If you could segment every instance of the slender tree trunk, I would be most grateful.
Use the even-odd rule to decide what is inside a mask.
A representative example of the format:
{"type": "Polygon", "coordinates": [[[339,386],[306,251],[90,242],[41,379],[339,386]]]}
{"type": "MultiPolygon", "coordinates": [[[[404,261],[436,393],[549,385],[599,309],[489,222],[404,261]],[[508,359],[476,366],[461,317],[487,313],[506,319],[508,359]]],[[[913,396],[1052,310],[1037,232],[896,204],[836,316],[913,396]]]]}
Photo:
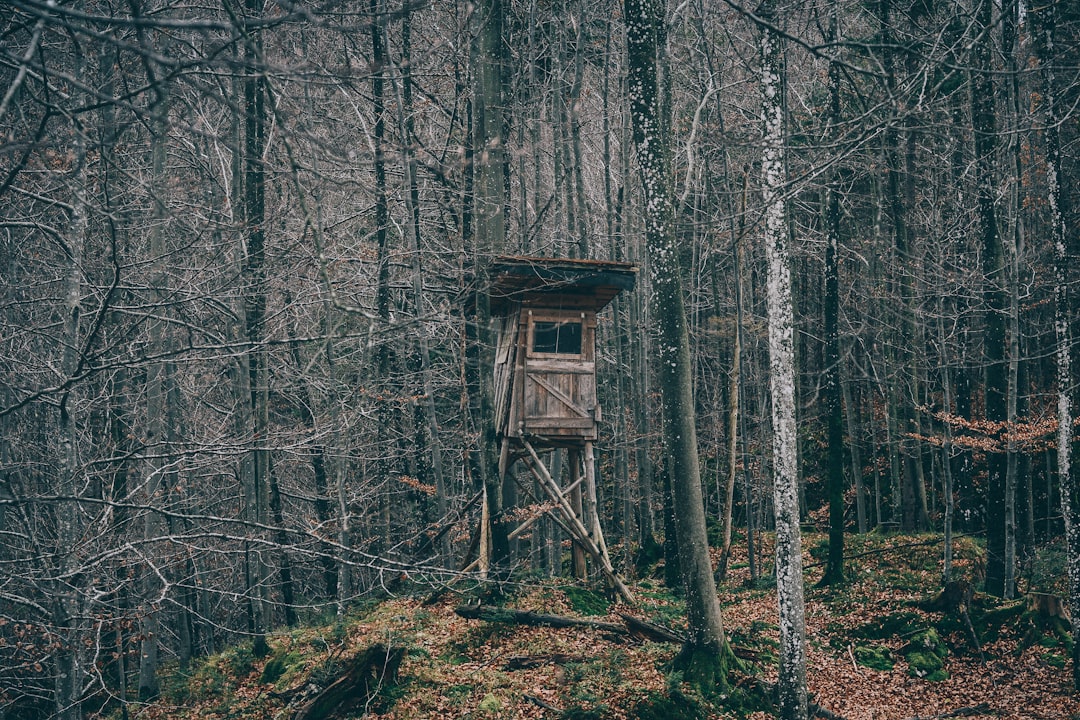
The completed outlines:
{"type": "MultiPolygon", "coordinates": [[[[893,274],[889,282],[896,297],[896,334],[889,352],[893,359],[895,378],[890,381],[890,410],[894,424],[891,434],[894,497],[900,499],[898,519],[905,530],[922,530],[928,526],[924,488],[919,485],[922,476],[917,470],[918,440],[905,441],[906,434],[916,432],[912,401],[916,395],[914,361],[911,347],[914,341],[912,296],[912,269],[915,263],[907,214],[910,203],[908,199],[913,187],[911,150],[902,162],[899,131],[891,121],[884,132],[885,172],[885,204],[889,211],[895,256],[893,274]],[[904,390],[909,381],[912,385],[910,393],[904,390]],[[905,452],[905,446],[910,446],[912,450],[905,452]]],[[[889,98],[897,98],[893,33],[895,21],[891,11],[891,0],[880,0],[878,7],[883,59],[889,98]]],[[[913,148],[913,129],[906,127],[905,139],[909,148],[913,148]]],[[[910,126],[910,117],[905,115],[905,126],[910,126]]]]}
{"type": "MultiPolygon", "coordinates": [[[[976,231],[981,244],[986,313],[984,322],[985,410],[987,421],[1004,425],[1008,419],[1008,382],[1005,344],[1007,336],[1007,295],[1005,289],[1006,276],[1002,240],[997,227],[995,165],[996,130],[995,95],[991,57],[991,35],[993,8],[992,0],[978,0],[975,13],[972,76],[972,120],[974,139],[977,192],[976,231]]],[[[988,474],[987,485],[987,566],[985,588],[987,593],[1000,597],[1011,595],[1012,589],[1007,587],[1006,554],[1009,530],[1007,526],[1007,453],[997,451],[987,453],[988,474]]]]}
{"type": "MultiPolygon", "coordinates": [[[[844,582],[844,501],[845,481],[843,470],[843,392],[840,381],[839,296],[838,256],[841,228],[839,170],[834,170],[826,195],[825,220],[827,238],[824,263],[824,327],[823,412],[825,416],[827,452],[826,462],[829,504],[829,540],[827,565],[820,585],[836,585],[844,582]]],[[[834,139],[838,132],[836,126],[840,121],[840,69],[835,59],[829,65],[830,117],[830,134],[834,139]]],[[[834,6],[830,21],[830,42],[838,42],[838,26],[837,11],[834,6]]]]}
{"type": "Polygon", "coordinates": [[[728,424],[728,468],[721,501],[723,530],[721,554],[716,574],[719,581],[725,581],[730,557],[733,519],[734,492],[739,464],[738,459],[741,390],[742,382],[742,340],[743,312],[741,292],[741,246],[740,239],[736,236],[733,249],[736,315],[735,329],[733,335],[733,340],[728,399],[729,405],[728,424]]]}
{"type": "MultiPolygon", "coordinates": [[[[1054,258],[1054,292],[1057,387],[1057,468],[1066,541],[1069,605],[1073,637],[1080,637],[1080,495],[1076,464],[1073,460],[1073,451],[1076,445],[1073,427],[1078,388],[1071,350],[1076,335],[1077,311],[1077,294],[1072,284],[1076,276],[1076,264],[1080,258],[1080,233],[1066,223],[1070,215],[1069,196],[1062,184],[1062,165],[1059,128],[1061,119],[1055,69],[1055,45],[1057,6],[1051,2],[1038,12],[1040,26],[1038,47],[1043,68],[1046,100],[1046,121],[1045,126],[1047,190],[1054,258]]],[[[1073,643],[1072,672],[1074,690],[1080,691],[1080,643],[1073,643]]]]}
{"type": "Polygon", "coordinates": [[[948,356],[948,347],[946,343],[944,314],[943,303],[939,301],[938,324],[939,351],[942,358],[941,366],[943,401],[943,409],[946,419],[943,423],[942,451],[944,511],[943,529],[944,535],[944,550],[942,579],[944,585],[951,581],[953,552],[952,543],[954,506],[952,472],[952,428],[948,418],[953,412],[952,392],[948,356]]]}
{"type": "MultiPolygon", "coordinates": [[[[150,294],[157,316],[167,316],[168,289],[167,256],[164,227],[167,217],[164,196],[166,189],[165,167],[169,109],[167,89],[148,69],[149,80],[155,87],[155,98],[150,111],[153,134],[151,140],[151,189],[153,205],[153,221],[149,234],[149,251],[152,268],[150,294]]],[[[150,508],[158,501],[167,459],[165,455],[171,440],[170,382],[172,370],[168,361],[158,361],[147,369],[146,400],[147,404],[146,447],[151,458],[148,464],[145,501],[148,507],[143,516],[143,540],[150,548],[160,531],[160,517],[150,508]]],[[[142,589],[144,604],[140,632],[138,695],[140,701],[150,701],[159,694],[158,670],[159,612],[157,593],[161,592],[155,569],[146,567],[143,572],[142,589]]],[[[153,354],[168,357],[168,329],[159,318],[151,323],[149,330],[153,354]]]]}
{"type": "MultiPolygon", "coordinates": [[[[733,220],[733,277],[736,310],[729,397],[728,447],[729,461],[723,508],[723,543],[716,577],[721,581],[725,580],[730,558],[734,497],[734,492],[739,464],[745,466],[745,457],[741,463],[738,452],[740,435],[745,443],[744,423],[741,411],[741,403],[743,392],[743,331],[744,327],[743,268],[743,237],[745,228],[746,204],[748,189],[747,184],[748,178],[744,173],[740,217],[737,231],[733,220]]],[[[744,500],[747,516],[747,539],[753,577],[756,567],[753,551],[753,537],[749,483],[744,488],[744,500]]]]}
{"type": "MultiPolygon", "coordinates": [[[[72,120],[72,156],[70,182],[72,193],[65,240],[68,253],[68,273],[66,281],[61,368],[64,379],[73,377],[80,365],[81,325],[84,265],[88,224],[88,201],[86,171],[87,152],[85,130],[77,120],[72,120]]],[[[57,720],[79,720],[82,716],[80,701],[85,672],[80,637],[82,631],[81,608],[77,586],[73,587],[64,581],[57,581],[53,590],[52,619],[57,629],[68,641],[54,655],[54,697],[57,720]]],[[[69,389],[60,397],[58,425],[62,464],[58,471],[60,500],[56,512],[57,533],[56,578],[66,578],[75,576],[76,549],[81,537],[77,511],[79,451],[78,429],[72,416],[74,402],[69,389]]],[[[85,80],[82,60],[76,58],[73,76],[81,82],[85,80]]]]}
{"type": "Polygon", "coordinates": [[[1024,171],[1021,152],[1022,138],[1020,134],[1020,94],[1017,59],[1020,46],[1017,30],[1021,18],[1018,0],[1010,0],[1003,4],[1001,19],[1002,45],[1007,73],[1009,144],[1013,172],[1009,208],[1012,218],[1007,251],[1009,263],[1008,274],[1009,311],[1008,316],[1009,334],[1007,411],[1009,434],[1007,445],[1006,492],[1005,597],[1011,599],[1015,592],[1017,559],[1016,506],[1020,455],[1014,437],[1021,403],[1020,386],[1022,356],[1019,299],[1021,260],[1025,243],[1024,199],[1021,184],[1024,171]]]}
{"type": "MultiPolygon", "coordinates": [[[[399,124],[402,137],[402,162],[407,188],[405,195],[407,214],[407,234],[412,244],[411,251],[413,301],[418,317],[424,318],[423,276],[419,188],[417,178],[417,164],[412,148],[414,134],[411,40],[412,15],[410,7],[406,7],[402,25],[402,71],[399,104],[399,124]]],[[[427,333],[422,328],[416,338],[423,394],[422,407],[427,443],[436,490],[436,508],[440,518],[445,519],[448,511],[447,501],[448,496],[435,401],[435,392],[431,366],[431,356],[427,333]]],[[[438,551],[444,564],[450,562],[450,534],[444,534],[438,551]]]]}
{"type": "MultiPolygon", "coordinates": [[[[268,487],[270,467],[268,396],[268,353],[264,342],[267,281],[265,263],[265,177],[264,158],[266,147],[266,81],[258,71],[262,53],[261,36],[257,32],[248,36],[244,47],[247,76],[243,79],[244,128],[242,157],[243,169],[243,219],[247,242],[243,268],[245,333],[248,346],[246,356],[252,447],[250,462],[250,484],[248,499],[248,520],[257,525],[265,525],[268,519],[268,487]]],[[[247,563],[249,568],[248,587],[251,606],[250,628],[253,635],[255,652],[260,656],[267,653],[266,633],[269,623],[266,589],[267,565],[262,550],[251,550],[249,546],[247,563]]],[[[245,0],[249,18],[260,16],[263,6],[261,0],[245,0]]]]}
{"type": "Polygon", "coordinates": [[[860,453],[859,439],[863,436],[858,421],[858,415],[851,387],[853,381],[849,378],[841,380],[842,399],[847,427],[848,445],[850,454],[851,470],[856,497],[856,518],[858,533],[864,535],[867,531],[867,521],[866,492],[863,481],[863,462],[860,453]]]}
{"type": "MultiPolygon", "coordinates": [[[[805,624],[799,511],[797,490],[798,484],[793,316],[785,202],[783,198],[785,182],[783,94],[783,51],[779,39],[770,28],[763,28],[760,36],[763,133],[762,193],[768,284],[767,290],[770,381],[772,404],[774,482],[774,510],[776,518],[776,577],[780,618],[779,710],[782,720],[806,720],[808,711],[806,675],[805,624]]],[[[757,10],[767,21],[775,18],[771,0],[757,10]]]]}

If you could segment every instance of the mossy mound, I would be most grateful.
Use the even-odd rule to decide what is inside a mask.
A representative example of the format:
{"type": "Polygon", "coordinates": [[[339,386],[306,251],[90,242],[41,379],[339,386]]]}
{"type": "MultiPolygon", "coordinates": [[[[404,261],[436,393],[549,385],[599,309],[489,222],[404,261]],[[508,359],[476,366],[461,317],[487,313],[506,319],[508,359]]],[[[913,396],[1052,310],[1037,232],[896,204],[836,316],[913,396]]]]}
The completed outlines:
{"type": "Polygon", "coordinates": [[[931,627],[917,633],[903,650],[905,658],[908,664],[908,672],[911,676],[933,681],[940,681],[948,678],[948,673],[944,669],[944,660],[948,653],[948,648],[936,630],[931,627]]]}
{"type": "Polygon", "coordinates": [[[291,652],[277,653],[265,664],[260,677],[260,683],[265,684],[274,684],[290,670],[294,666],[300,663],[300,657],[297,653],[291,652]]]}
{"type": "Polygon", "coordinates": [[[857,663],[862,666],[881,671],[892,671],[895,665],[890,648],[878,645],[861,645],[854,648],[854,655],[857,663]]]}

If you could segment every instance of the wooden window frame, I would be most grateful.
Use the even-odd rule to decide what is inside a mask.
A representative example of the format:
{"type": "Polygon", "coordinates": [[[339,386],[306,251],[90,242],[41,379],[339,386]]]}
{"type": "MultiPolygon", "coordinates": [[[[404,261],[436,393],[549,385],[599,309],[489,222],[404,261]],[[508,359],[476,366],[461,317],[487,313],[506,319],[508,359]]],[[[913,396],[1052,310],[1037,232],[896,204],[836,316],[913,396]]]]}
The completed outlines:
{"type": "Polygon", "coordinates": [[[527,319],[526,356],[533,359],[550,360],[583,361],[588,360],[591,356],[589,345],[592,340],[588,318],[588,313],[581,311],[560,311],[526,310],[527,319]],[[574,353],[537,352],[533,350],[535,338],[535,327],[537,322],[545,322],[566,323],[575,322],[581,325],[581,343],[580,352],[574,353]]]}

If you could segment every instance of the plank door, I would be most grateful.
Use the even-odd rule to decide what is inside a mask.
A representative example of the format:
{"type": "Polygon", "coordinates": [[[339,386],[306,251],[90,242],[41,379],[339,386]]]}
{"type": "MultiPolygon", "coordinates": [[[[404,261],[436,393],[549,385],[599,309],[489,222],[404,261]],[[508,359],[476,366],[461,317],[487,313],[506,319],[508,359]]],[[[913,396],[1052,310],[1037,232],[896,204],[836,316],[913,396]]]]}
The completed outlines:
{"type": "Polygon", "coordinates": [[[578,311],[552,311],[530,310],[527,317],[526,356],[523,393],[524,423],[527,431],[541,435],[572,438],[595,439],[597,416],[594,349],[595,327],[595,313],[578,311]]]}

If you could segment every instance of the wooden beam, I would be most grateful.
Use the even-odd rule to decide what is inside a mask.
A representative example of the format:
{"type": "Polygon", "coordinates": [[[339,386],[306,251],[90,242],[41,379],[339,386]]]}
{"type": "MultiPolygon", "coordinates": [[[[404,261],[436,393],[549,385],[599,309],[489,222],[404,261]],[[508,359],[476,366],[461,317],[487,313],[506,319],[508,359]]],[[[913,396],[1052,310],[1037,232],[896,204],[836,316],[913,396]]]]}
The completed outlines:
{"type": "Polygon", "coordinates": [[[587,551],[599,565],[602,572],[619,595],[630,605],[635,605],[636,602],[629,590],[616,574],[605,549],[601,550],[596,544],[555,483],[546,467],[528,441],[522,441],[532,460],[530,467],[545,489],[558,504],[569,526],[587,551]]]}

